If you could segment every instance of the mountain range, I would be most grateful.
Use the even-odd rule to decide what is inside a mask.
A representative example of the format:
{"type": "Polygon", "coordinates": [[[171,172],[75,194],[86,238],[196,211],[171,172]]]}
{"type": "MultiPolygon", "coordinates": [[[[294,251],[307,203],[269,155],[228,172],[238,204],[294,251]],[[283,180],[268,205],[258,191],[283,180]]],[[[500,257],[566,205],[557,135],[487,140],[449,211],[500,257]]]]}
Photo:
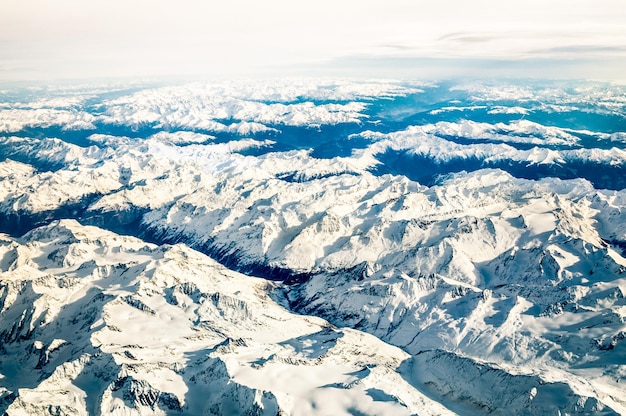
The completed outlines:
{"type": "Polygon", "coordinates": [[[11,414],[626,414],[623,384],[626,374],[626,94],[622,86],[588,82],[519,81],[494,83],[291,80],[167,86],[133,84],[6,90],[0,96],[0,233],[0,391],[0,412],[11,414]]]}

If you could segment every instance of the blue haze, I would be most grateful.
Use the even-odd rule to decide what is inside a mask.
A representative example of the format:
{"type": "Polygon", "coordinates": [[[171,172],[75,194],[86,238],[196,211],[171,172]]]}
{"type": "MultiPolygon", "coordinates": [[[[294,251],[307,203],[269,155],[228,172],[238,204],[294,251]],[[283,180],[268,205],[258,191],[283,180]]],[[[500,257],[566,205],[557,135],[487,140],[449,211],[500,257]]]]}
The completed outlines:
{"type": "MultiPolygon", "coordinates": [[[[432,87],[425,87],[423,92],[392,98],[366,99],[365,118],[359,123],[342,123],[334,125],[306,126],[267,125],[277,131],[263,132],[244,136],[275,141],[275,145],[241,150],[241,154],[258,156],[268,153],[310,148],[313,158],[349,157],[355,149],[365,149],[371,142],[359,134],[367,130],[374,132],[385,133],[404,130],[409,126],[468,120],[489,123],[508,123],[523,119],[547,126],[606,133],[626,132],[626,118],[624,114],[598,110],[597,103],[585,101],[583,97],[570,111],[555,112],[539,108],[546,102],[535,99],[521,101],[509,100],[490,101],[474,97],[467,91],[450,89],[454,84],[444,82],[432,87]],[[495,107],[521,107],[528,110],[528,114],[488,114],[495,107]],[[438,111],[449,107],[459,108],[451,111],[438,111]]],[[[389,150],[376,156],[381,163],[371,170],[377,175],[389,173],[406,176],[427,185],[435,184],[440,176],[450,173],[488,168],[499,168],[519,178],[533,179],[556,177],[564,179],[585,178],[598,188],[615,189],[626,189],[626,165],[590,161],[569,161],[565,164],[530,165],[514,160],[487,161],[476,158],[455,158],[444,162],[413,154],[408,150],[389,150]]],[[[102,145],[89,140],[89,136],[95,133],[129,137],[140,141],[164,129],[153,124],[131,125],[97,123],[95,129],[68,131],[59,126],[44,128],[28,128],[9,135],[34,138],[55,137],[80,146],[102,145]]],[[[557,150],[567,150],[585,148],[608,149],[615,147],[625,149],[625,142],[601,140],[591,134],[569,132],[580,139],[576,144],[537,144],[506,142],[509,146],[521,150],[528,150],[536,147],[557,150]]],[[[80,109],[98,116],[107,110],[102,101],[128,94],[140,88],[101,93],[88,100],[80,109]]],[[[474,139],[462,137],[437,135],[443,139],[464,146],[489,143],[499,144],[504,142],[487,138],[474,139]]],[[[240,134],[193,129],[189,131],[212,135],[216,144],[242,139],[240,134]]],[[[32,92],[4,96],[4,100],[23,100],[37,95],[32,92]]],[[[10,149],[0,149],[0,158],[13,156],[10,149]]],[[[532,85],[537,90],[553,84],[543,82],[532,85]]],[[[241,119],[216,120],[228,125],[241,119]]],[[[51,165],[40,164],[39,169],[56,169],[51,165]]],[[[563,89],[575,97],[577,93],[572,89],[563,89]]],[[[316,104],[325,104],[332,101],[312,101],[316,104]]],[[[313,100],[305,97],[293,103],[313,100]]]]}

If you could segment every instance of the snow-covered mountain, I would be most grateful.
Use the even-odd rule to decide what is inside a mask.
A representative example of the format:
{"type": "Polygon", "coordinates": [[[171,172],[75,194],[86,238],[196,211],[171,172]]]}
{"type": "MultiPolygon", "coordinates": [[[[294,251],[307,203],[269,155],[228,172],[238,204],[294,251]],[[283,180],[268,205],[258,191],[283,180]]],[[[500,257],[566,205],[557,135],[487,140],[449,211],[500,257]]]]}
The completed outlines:
{"type": "Polygon", "coordinates": [[[411,379],[396,371],[409,357],[407,353],[370,335],[347,328],[338,328],[321,319],[295,315],[271,299],[272,283],[260,278],[253,279],[229,270],[204,255],[182,245],[159,246],[92,227],[82,226],[73,220],[62,220],[32,231],[20,239],[1,238],[2,277],[0,315],[2,321],[0,367],[2,384],[0,409],[7,414],[246,414],[351,414],[355,413],[442,414],[451,413],[413,386],[411,379]]]}
{"type": "Polygon", "coordinates": [[[8,233],[3,239],[0,330],[4,338],[0,385],[7,414],[59,412],[212,413],[363,414],[626,414],[623,384],[626,374],[626,94],[621,86],[601,84],[436,84],[395,82],[285,81],[274,83],[195,84],[175,87],[49,91],[50,96],[7,95],[0,109],[0,124],[8,134],[0,138],[0,231],[8,233]]]}
{"type": "MultiPolygon", "coordinates": [[[[92,227],[82,226],[73,220],[61,220],[33,230],[20,239],[2,238],[1,322],[13,324],[2,328],[2,354],[0,364],[3,386],[1,402],[6,414],[173,414],[332,414],[447,414],[462,405],[454,400],[468,395],[463,412],[478,413],[482,409],[498,412],[527,410],[539,412],[562,410],[571,413],[600,412],[610,414],[611,397],[597,400],[598,392],[588,385],[569,385],[548,374],[544,377],[523,375],[448,352],[426,348],[411,355],[404,351],[363,332],[335,326],[322,319],[292,314],[270,296],[276,285],[261,278],[251,278],[226,269],[209,258],[182,245],[159,246],[92,227]],[[496,385],[506,379],[515,389],[496,385]],[[559,395],[559,402],[552,402],[552,395],[559,395]]],[[[482,309],[489,309],[492,297],[481,294],[482,309]]],[[[356,292],[351,302],[367,305],[356,292]]],[[[463,292],[443,282],[448,292],[463,292]]]]}

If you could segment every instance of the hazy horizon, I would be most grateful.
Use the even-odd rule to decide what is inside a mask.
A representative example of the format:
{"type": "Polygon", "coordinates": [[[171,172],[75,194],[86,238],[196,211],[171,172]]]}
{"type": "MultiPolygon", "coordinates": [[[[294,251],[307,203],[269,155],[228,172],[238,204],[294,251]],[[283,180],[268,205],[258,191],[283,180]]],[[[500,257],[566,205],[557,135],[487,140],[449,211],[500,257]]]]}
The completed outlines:
{"type": "Polygon", "coordinates": [[[229,78],[265,78],[275,76],[323,76],[434,78],[466,76],[562,78],[593,79],[623,82],[626,65],[626,9],[614,0],[568,2],[561,0],[548,3],[535,0],[519,3],[487,0],[468,2],[451,0],[425,5],[405,0],[386,3],[324,0],[312,5],[297,5],[281,0],[259,3],[248,0],[211,5],[195,0],[186,0],[173,6],[165,1],[104,2],[7,0],[0,8],[0,81],[48,81],[64,79],[198,77],[229,78]]]}

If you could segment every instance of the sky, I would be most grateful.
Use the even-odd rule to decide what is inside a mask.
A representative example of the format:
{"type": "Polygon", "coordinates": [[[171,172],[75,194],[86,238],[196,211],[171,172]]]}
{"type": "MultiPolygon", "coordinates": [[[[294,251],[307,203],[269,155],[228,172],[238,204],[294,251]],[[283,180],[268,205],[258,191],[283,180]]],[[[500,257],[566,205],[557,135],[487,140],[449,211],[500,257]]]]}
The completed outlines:
{"type": "Polygon", "coordinates": [[[281,0],[240,0],[218,1],[182,0],[1,0],[0,5],[0,81],[52,80],[56,79],[181,77],[212,78],[334,75],[393,78],[437,78],[458,76],[584,78],[626,81],[626,7],[623,0],[443,0],[431,1],[409,0],[320,0],[304,2],[281,0]]]}

